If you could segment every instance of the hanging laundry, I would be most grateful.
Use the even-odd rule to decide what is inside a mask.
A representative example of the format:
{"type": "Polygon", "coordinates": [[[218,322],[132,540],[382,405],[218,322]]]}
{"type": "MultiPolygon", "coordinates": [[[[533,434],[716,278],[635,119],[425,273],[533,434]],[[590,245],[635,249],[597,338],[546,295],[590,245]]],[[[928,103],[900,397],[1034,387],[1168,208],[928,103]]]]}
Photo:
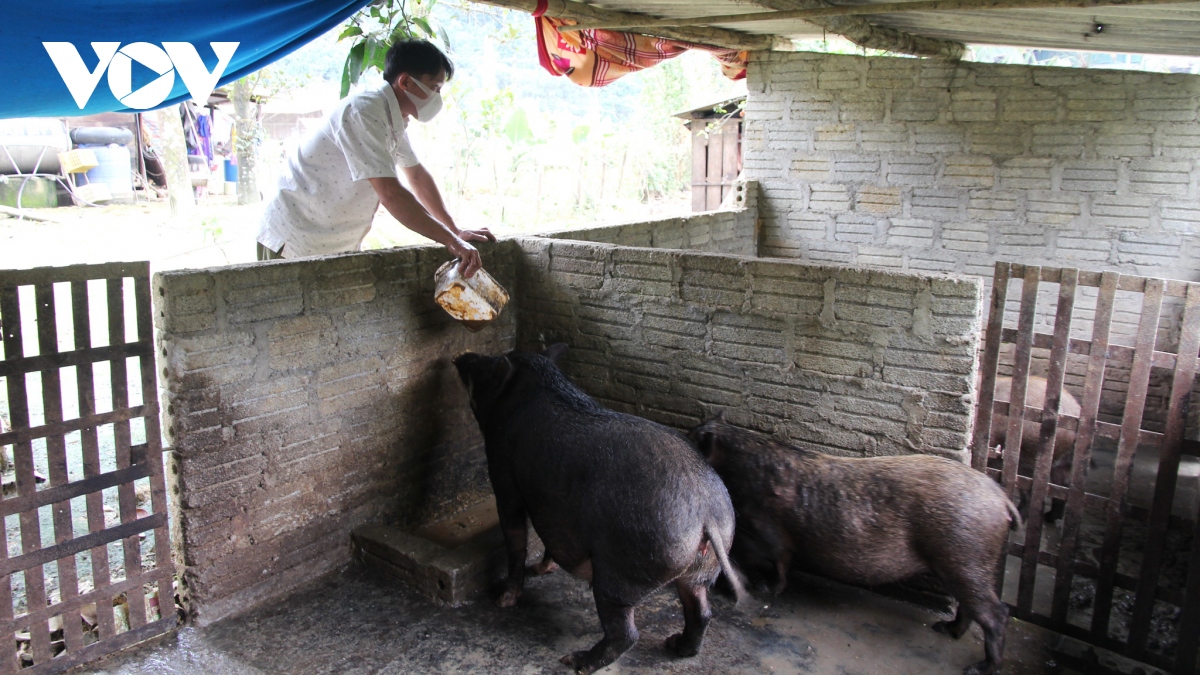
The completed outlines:
{"type": "Polygon", "coordinates": [[[212,128],[211,119],[208,115],[198,114],[196,121],[196,133],[198,137],[200,149],[210,163],[213,159],[212,136],[212,128]]]}
{"type": "Polygon", "coordinates": [[[596,29],[560,32],[557,27],[564,25],[575,25],[575,21],[544,16],[547,6],[547,0],[540,0],[533,14],[536,23],[540,65],[553,75],[566,77],[576,84],[586,87],[603,87],[629,73],[645,69],[677,56],[691,49],[701,50],[712,54],[720,64],[724,75],[733,81],[745,78],[749,52],[725,49],[692,43],[611,30],[596,29]]]}

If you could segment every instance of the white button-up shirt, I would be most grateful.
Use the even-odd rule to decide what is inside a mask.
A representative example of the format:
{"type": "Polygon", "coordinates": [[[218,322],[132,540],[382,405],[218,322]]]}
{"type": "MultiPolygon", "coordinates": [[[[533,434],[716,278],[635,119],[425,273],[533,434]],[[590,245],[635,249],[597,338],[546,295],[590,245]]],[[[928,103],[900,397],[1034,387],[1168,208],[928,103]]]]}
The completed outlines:
{"type": "Polygon", "coordinates": [[[397,166],[410,167],[420,164],[407,137],[405,120],[391,86],[386,83],[378,87],[347,96],[314,132],[308,135],[289,156],[279,179],[278,191],[267,201],[256,240],[275,252],[283,249],[282,257],[291,258],[357,250],[369,230],[379,204],[378,196],[367,179],[378,177],[398,178],[397,166]]]}

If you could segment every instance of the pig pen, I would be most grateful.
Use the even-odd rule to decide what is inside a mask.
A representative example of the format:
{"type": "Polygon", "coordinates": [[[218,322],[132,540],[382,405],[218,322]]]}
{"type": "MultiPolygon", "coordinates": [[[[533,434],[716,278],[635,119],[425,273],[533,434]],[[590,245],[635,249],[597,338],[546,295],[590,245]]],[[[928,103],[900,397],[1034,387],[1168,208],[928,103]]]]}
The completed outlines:
{"type": "Polygon", "coordinates": [[[853,457],[920,452],[966,461],[975,400],[974,381],[982,331],[984,283],[975,277],[861,269],[755,257],[759,235],[754,183],[739,185],[732,208],[691,217],[505,240],[483,249],[486,267],[512,293],[513,305],[494,326],[470,334],[432,304],[433,272],[446,258],[440,247],[419,247],[156,275],[154,284],[168,469],[173,545],[180,572],[179,595],[194,626],[205,626],[279,599],[359,558],[370,559],[450,605],[466,601],[497,542],[481,440],[449,359],[466,349],[488,353],[569,343],[563,370],[603,404],[683,429],[722,409],[731,422],[824,451],[853,457]]]}

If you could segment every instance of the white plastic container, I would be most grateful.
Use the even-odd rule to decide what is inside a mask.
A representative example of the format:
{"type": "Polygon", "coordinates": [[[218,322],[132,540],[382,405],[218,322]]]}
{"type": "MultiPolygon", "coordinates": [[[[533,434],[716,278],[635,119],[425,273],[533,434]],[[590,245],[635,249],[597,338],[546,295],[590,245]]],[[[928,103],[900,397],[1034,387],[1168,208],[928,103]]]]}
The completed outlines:
{"type": "Polygon", "coordinates": [[[448,313],[471,331],[478,331],[498,317],[509,301],[509,293],[483,269],[478,270],[470,279],[463,278],[459,273],[460,260],[451,260],[441,266],[435,273],[435,301],[448,313]]]}

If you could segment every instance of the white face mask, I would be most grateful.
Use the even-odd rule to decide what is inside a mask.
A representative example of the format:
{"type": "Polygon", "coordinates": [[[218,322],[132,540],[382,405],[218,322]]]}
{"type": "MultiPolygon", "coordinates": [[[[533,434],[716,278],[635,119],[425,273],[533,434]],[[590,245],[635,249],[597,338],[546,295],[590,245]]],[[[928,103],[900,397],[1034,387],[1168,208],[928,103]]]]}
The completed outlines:
{"type": "Polygon", "coordinates": [[[442,109],[443,103],[440,92],[434,91],[423,84],[420,80],[415,77],[410,76],[410,80],[427,96],[424,100],[408,92],[406,92],[410,100],[416,107],[416,119],[423,123],[427,123],[433,119],[442,109]]]}

